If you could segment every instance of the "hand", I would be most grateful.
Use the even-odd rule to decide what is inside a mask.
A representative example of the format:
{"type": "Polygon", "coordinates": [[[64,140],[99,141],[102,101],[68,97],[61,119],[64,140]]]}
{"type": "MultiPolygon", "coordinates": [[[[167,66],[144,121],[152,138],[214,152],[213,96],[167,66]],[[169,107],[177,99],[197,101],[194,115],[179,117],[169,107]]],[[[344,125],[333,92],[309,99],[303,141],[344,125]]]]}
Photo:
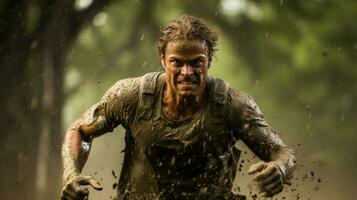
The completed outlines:
{"type": "Polygon", "coordinates": [[[279,193],[283,190],[284,176],[278,164],[273,161],[271,162],[262,162],[262,161],[252,165],[249,169],[248,174],[253,175],[251,174],[256,174],[253,180],[257,183],[258,190],[262,197],[271,197],[279,193]]]}
{"type": "Polygon", "coordinates": [[[86,176],[78,175],[73,178],[69,179],[65,185],[64,186],[62,190],[61,200],[84,200],[88,199],[89,192],[88,188],[83,187],[83,186],[88,185],[92,186],[94,189],[99,191],[103,189],[99,182],[94,179],[94,178],[90,176],[86,176]]]}

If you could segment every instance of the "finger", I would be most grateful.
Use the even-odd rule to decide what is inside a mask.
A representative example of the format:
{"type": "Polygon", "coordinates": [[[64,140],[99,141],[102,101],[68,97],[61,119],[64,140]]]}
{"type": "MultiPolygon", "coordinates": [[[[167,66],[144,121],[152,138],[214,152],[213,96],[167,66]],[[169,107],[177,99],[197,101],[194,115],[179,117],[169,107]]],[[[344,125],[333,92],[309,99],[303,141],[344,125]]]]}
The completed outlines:
{"type": "Polygon", "coordinates": [[[100,183],[96,180],[94,179],[90,179],[89,182],[90,184],[95,190],[100,191],[103,189],[103,188],[100,183]]]}
{"type": "Polygon", "coordinates": [[[74,191],[81,197],[85,197],[89,195],[89,191],[88,188],[81,187],[80,185],[76,184],[74,184],[73,187],[74,191]]]}
{"type": "Polygon", "coordinates": [[[274,182],[264,187],[259,187],[259,188],[260,193],[268,193],[265,195],[269,196],[273,195],[277,189],[282,188],[282,183],[279,181],[275,181],[277,182],[274,182]]]}
{"type": "Polygon", "coordinates": [[[70,200],[81,200],[88,196],[89,192],[87,188],[79,187],[81,186],[76,183],[71,183],[66,186],[62,193],[64,197],[70,200]]]}
{"type": "Polygon", "coordinates": [[[278,173],[274,173],[273,175],[266,178],[267,179],[262,180],[258,183],[260,186],[265,187],[265,186],[270,184],[276,181],[277,181],[281,180],[282,183],[282,179],[282,178],[280,174],[278,173]]]}
{"type": "Polygon", "coordinates": [[[266,192],[262,192],[261,194],[260,192],[260,197],[263,198],[267,198],[268,197],[268,193],[266,192]]]}
{"type": "Polygon", "coordinates": [[[62,193],[61,200],[71,200],[69,199],[63,194],[62,193]]]}
{"type": "Polygon", "coordinates": [[[60,199],[65,200],[76,200],[80,199],[74,191],[70,190],[64,190],[62,193],[62,198],[60,199]]]}
{"type": "Polygon", "coordinates": [[[93,187],[94,189],[99,191],[103,189],[103,188],[99,182],[92,177],[90,176],[82,176],[84,177],[80,177],[82,178],[78,181],[80,185],[89,185],[93,187]]]}
{"type": "Polygon", "coordinates": [[[258,162],[258,163],[251,165],[248,171],[248,174],[254,174],[261,171],[266,167],[266,163],[262,162],[258,162]]]}
{"type": "Polygon", "coordinates": [[[276,179],[270,183],[265,185],[261,184],[261,182],[259,182],[258,181],[257,186],[259,193],[267,192],[272,191],[272,190],[280,185],[282,185],[282,182],[278,179],[276,179]]]}
{"type": "Polygon", "coordinates": [[[280,185],[274,189],[271,194],[272,194],[272,196],[277,194],[283,191],[283,187],[284,186],[280,185]]]}
{"type": "Polygon", "coordinates": [[[73,192],[73,187],[72,189],[71,185],[67,185],[62,191],[61,199],[64,200],[71,200],[75,198],[75,194],[73,192]]]}
{"type": "Polygon", "coordinates": [[[270,164],[270,166],[266,168],[258,174],[256,176],[253,180],[255,181],[259,181],[258,182],[267,178],[273,175],[278,170],[275,166],[271,166],[270,164]]]}
{"type": "Polygon", "coordinates": [[[283,186],[279,184],[280,185],[278,185],[271,190],[264,192],[265,193],[265,197],[271,197],[279,193],[283,190],[283,186]]]}

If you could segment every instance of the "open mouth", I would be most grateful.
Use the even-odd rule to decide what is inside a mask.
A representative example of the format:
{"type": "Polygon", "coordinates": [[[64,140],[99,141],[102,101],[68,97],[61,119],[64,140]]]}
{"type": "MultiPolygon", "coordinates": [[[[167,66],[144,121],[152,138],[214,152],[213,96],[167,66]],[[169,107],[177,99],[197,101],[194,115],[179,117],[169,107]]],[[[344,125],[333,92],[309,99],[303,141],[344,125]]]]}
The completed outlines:
{"type": "Polygon", "coordinates": [[[177,84],[184,85],[197,85],[198,83],[198,79],[194,77],[178,77],[177,80],[177,84]]]}
{"type": "Polygon", "coordinates": [[[196,85],[197,83],[197,81],[187,80],[180,80],[182,81],[177,81],[178,84],[185,85],[196,85]]]}

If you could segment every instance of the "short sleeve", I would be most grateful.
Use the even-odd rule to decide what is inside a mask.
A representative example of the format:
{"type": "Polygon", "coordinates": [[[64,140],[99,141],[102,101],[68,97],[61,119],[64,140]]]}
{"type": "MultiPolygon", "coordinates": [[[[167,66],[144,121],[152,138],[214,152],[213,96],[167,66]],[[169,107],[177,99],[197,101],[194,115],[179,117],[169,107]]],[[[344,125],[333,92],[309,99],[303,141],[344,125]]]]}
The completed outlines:
{"type": "Polygon", "coordinates": [[[230,107],[229,120],[230,123],[233,128],[235,137],[240,139],[261,159],[265,161],[269,161],[274,153],[285,147],[282,141],[278,135],[269,125],[266,121],[261,111],[258,106],[254,101],[252,97],[243,92],[237,91],[233,89],[229,91],[229,103],[230,107]]]}
{"type": "Polygon", "coordinates": [[[99,102],[89,108],[82,117],[85,124],[90,125],[94,125],[98,128],[99,132],[112,132],[114,128],[121,125],[128,128],[130,119],[134,117],[137,105],[138,99],[138,95],[140,84],[140,78],[132,78],[118,81],[106,92],[99,102]]]}

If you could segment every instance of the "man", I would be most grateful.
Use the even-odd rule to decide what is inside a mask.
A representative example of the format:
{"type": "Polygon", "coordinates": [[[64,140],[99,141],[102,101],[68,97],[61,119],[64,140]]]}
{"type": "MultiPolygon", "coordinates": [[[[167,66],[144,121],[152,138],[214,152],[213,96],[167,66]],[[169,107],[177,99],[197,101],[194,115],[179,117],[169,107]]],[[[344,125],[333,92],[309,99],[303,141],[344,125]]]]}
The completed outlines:
{"type": "Polygon", "coordinates": [[[157,44],[164,72],[150,73],[141,77],[121,80],[109,89],[99,103],[95,104],[68,129],[63,146],[64,177],[64,186],[61,199],[86,199],[89,191],[82,185],[90,185],[97,190],[103,189],[93,177],[81,175],[81,171],[87,159],[93,138],[113,130],[116,126],[121,125],[126,129],[124,160],[118,186],[118,199],[244,199],[232,193],[231,189],[236,170],[237,162],[236,154],[240,152],[233,145],[240,139],[263,161],[251,166],[249,173],[256,174],[254,179],[262,196],[270,197],[282,191],[284,183],[288,182],[293,170],[295,160],[292,150],[287,147],[265,121],[259,109],[250,96],[242,92],[230,88],[228,84],[217,78],[209,77],[207,73],[216,49],[217,35],[200,19],[190,16],[180,16],[162,30],[157,44]]]}

